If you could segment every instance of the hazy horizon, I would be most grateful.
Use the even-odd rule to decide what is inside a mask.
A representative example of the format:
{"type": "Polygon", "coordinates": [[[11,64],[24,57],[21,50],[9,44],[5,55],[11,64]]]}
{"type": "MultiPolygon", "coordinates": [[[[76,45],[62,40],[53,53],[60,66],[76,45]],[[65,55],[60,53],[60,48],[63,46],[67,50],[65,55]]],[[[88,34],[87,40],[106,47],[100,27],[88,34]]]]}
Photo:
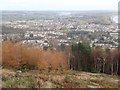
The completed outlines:
{"type": "Polygon", "coordinates": [[[31,0],[1,0],[0,6],[0,10],[3,11],[85,11],[100,10],[117,11],[118,9],[118,4],[119,0],[33,0],[35,1],[31,0]]]}
{"type": "Polygon", "coordinates": [[[119,11],[117,10],[0,10],[1,11],[39,11],[37,12],[42,11],[54,11],[52,12],[57,11],[61,11],[59,12],[64,11],[68,12],[66,11],[70,12],[69,11],[73,12],[80,11],[82,12],[87,11],[105,11],[112,12],[110,11],[115,12],[119,11]]]}

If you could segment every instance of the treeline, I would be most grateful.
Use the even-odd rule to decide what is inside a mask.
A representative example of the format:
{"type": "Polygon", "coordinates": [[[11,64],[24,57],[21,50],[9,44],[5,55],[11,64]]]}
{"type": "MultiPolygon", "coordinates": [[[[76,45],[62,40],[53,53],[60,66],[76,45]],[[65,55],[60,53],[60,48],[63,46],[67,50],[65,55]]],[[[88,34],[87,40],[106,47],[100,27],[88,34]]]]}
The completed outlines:
{"type": "Polygon", "coordinates": [[[81,43],[71,45],[73,46],[68,47],[64,50],[60,51],[54,51],[50,49],[44,50],[34,47],[30,47],[26,45],[20,45],[12,41],[8,41],[10,42],[3,43],[2,46],[2,62],[3,66],[7,66],[15,68],[22,69],[27,68],[32,69],[36,68],[41,69],[58,69],[69,69],[86,71],[93,72],[99,72],[108,74],[112,74],[116,75],[120,74],[120,62],[119,60],[120,56],[120,51],[119,53],[118,49],[94,49],[89,46],[89,44],[85,43],[81,43]]]}
{"type": "Polygon", "coordinates": [[[113,74],[115,75],[120,74],[120,60],[119,62],[120,57],[120,53],[118,49],[94,49],[90,48],[89,44],[85,43],[80,43],[72,45],[70,61],[70,69],[77,70],[81,70],[93,72],[99,72],[109,74],[113,74]]]}
{"type": "Polygon", "coordinates": [[[2,62],[3,66],[14,67],[12,68],[22,69],[27,68],[32,69],[36,68],[45,70],[43,69],[60,69],[58,68],[66,69],[68,68],[66,55],[65,52],[58,51],[54,52],[55,51],[47,50],[45,51],[35,47],[29,47],[25,45],[21,45],[17,44],[12,41],[8,41],[10,42],[3,43],[2,48],[2,62]]]}

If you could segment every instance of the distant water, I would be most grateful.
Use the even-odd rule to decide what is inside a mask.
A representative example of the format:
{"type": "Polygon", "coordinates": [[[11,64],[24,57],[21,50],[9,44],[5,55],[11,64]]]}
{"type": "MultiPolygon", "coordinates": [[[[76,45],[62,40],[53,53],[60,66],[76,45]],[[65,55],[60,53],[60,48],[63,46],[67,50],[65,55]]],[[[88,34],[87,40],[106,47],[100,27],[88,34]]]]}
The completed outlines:
{"type": "Polygon", "coordinates": [[[116,23],[118,23],[118,16],[116,16],[111,19],[116,23]]]}
{"type": "Polygon", "coordinates": [[[71,13],[69,12],[63,12],[59,13],[59,15],[71,15],[71,13]]]}

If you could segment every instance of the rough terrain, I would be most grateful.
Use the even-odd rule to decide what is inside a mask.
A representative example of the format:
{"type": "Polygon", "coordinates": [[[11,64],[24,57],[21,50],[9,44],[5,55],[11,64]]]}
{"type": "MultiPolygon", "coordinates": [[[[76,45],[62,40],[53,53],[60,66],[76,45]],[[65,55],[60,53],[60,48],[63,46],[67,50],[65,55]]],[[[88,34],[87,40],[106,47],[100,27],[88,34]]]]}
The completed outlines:
{"type": "Polygon", "coordinates": [[[17,71],[10,69],[2,69],[2,87],[5,88],[118,88],[118,77],[116,76],[104,74],[98,73],[91,73],[79,71],[65,70],[61,71],[57,71],[53,70],[48,72],[49,71],[43,71],[45,72],[38,70],[32,70],[25,72],[17,71]]]}

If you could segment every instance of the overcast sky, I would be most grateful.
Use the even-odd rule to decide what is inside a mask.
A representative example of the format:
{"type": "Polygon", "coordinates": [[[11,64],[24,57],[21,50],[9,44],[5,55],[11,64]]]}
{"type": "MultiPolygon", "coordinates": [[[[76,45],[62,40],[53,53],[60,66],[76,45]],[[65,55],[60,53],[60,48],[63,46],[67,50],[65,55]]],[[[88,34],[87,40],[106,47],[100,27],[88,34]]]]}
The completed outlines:
{"type": "Polygon", "coordinates": [[[120,0],[0,0],[0,9],[3,10],[117,10],[118,8],[118,1],[120,0]]]}

